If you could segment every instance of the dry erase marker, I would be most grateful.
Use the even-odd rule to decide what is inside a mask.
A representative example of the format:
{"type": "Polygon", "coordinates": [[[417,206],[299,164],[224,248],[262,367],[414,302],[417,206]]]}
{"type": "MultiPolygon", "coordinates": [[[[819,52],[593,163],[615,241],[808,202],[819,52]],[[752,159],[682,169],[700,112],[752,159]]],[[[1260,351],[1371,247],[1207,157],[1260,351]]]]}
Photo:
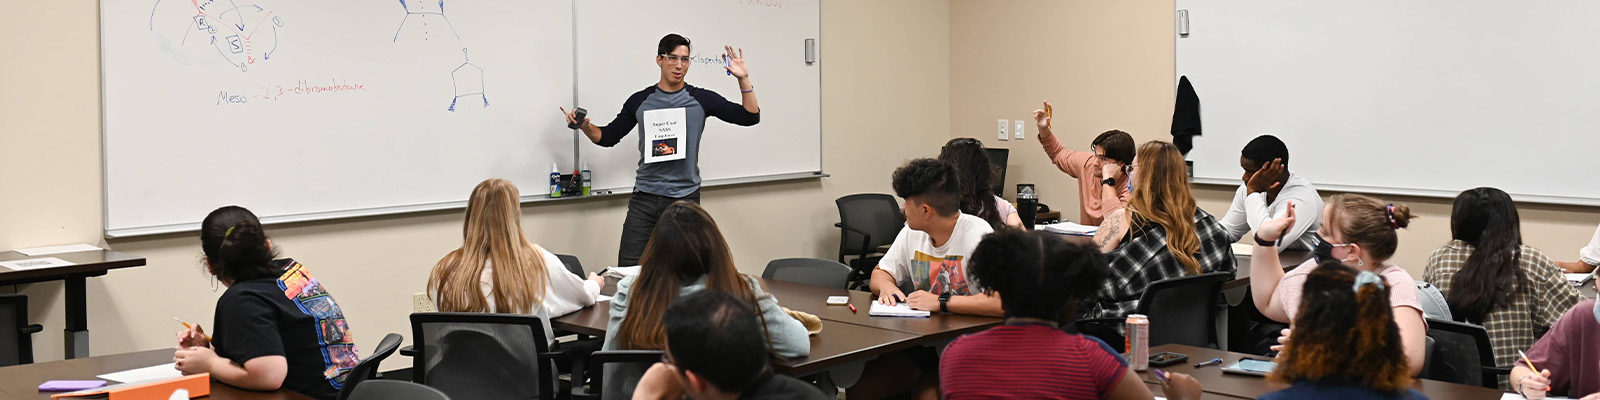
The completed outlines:
{"type": "Polygon", "coordinates": [[[857,313],[858,310],[857,309],[853,304],[847,304],[848,308],[853,312],[851,313],[857,313]]]}
{"type": "MultiPolygon", "coordinates": [[[[173,317],[174,322],[182,323],[187,330],[194,330],[195,326],[181,320],[177,317],[173,317]]],[[[205,341],[211,341],[211,334],[200,334],[200,336],[205,336],[205,341]]]]}
{"type": "Polygon", "coordinates": [[[1166,373],[1160,369],[1152,369],[1154,375],[1165,385],[1170,384],[1170,379],[1166,373]]]}
{"type": "Polygon", "coordinates": [[[1194,368],[1200,368],[1208,366],[1219,365],[1224,361],[1219,358],[1214,358],[1214,359],[1199,363],[1194,364],[1194,368]]]}
{"type": "Polygon", "coordinates": [[[726,70],[728,76],[732,76],[731,69],[731,63],[731,59],[725,55],[723,57],[725,62],[725,66],[729,67],[730,69],[726,70]]]}

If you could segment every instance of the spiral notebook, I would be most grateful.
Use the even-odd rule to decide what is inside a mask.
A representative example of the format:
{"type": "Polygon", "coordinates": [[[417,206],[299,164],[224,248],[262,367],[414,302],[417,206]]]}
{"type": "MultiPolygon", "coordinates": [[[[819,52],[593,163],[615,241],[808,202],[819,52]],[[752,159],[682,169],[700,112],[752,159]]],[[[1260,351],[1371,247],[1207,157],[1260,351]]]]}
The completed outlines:
{"type": "Polygon", "coordinates": [[[928,318],[932,314],[928,311],[914,310],[906,303],[902,303],[892,306],[873,301],[869,310],[869,316],[876,317],[895,317],[918,318],[928,318]]]}

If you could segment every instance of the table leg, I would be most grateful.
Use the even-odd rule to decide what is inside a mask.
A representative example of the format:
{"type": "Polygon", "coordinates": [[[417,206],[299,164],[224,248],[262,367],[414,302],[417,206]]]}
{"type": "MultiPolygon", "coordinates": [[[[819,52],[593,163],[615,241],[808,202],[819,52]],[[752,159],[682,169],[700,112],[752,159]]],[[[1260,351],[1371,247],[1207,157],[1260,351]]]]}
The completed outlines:
{"type": "Polygon", "coordinates": [[[66,318],[64,336],[65,351],[64,355],[65,359],[84,358],[89,357],[89,333],[87,325],[86,294],[86,276],[70,276],[65,279],[65,296],[66,305],[65,314],[66,318]]]}

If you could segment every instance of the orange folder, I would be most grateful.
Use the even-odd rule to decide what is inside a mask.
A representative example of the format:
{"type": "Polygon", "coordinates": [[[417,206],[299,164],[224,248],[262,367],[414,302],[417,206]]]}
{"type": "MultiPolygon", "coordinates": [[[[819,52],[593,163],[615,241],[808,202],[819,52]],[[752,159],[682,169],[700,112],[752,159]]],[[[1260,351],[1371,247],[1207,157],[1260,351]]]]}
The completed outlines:
{"type": "Polygon", "coordinates": [[[102,398],[112,400],[168,400],[173,393],[180,389],[188,390],[189,398],[209,396],[210,392],[210,378],[209,373],[203,373],[165,380],[122,384],[93,389],[51,395],[52,399],[71,398],[102,398]]]}

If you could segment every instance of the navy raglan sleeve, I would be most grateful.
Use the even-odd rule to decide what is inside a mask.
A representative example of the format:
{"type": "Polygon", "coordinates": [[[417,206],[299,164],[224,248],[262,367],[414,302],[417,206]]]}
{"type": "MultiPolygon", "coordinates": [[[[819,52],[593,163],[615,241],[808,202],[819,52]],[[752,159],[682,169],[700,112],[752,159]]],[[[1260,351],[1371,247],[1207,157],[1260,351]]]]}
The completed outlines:
{"type": "Polygon", "coordinates": [[[714,116],[724,121],[742,126],[752,126],[760,123],[760,114],[748,112],[741,104],[728,101],[720,95],[713,91],[696,88],[692,93],[696,101],[698,101],[709,116],[714,116]]]}
{"type": "Polygon", "coordinates": [[[600,128],[602,133],[600,141],[596,142],[599,146],[608,147],[615,146],[636,127],[638,122],[636,116],[638,109],[654,88],[650,87],[634,94],[627,99],[618,115],[609,124],[600,128]]]}

